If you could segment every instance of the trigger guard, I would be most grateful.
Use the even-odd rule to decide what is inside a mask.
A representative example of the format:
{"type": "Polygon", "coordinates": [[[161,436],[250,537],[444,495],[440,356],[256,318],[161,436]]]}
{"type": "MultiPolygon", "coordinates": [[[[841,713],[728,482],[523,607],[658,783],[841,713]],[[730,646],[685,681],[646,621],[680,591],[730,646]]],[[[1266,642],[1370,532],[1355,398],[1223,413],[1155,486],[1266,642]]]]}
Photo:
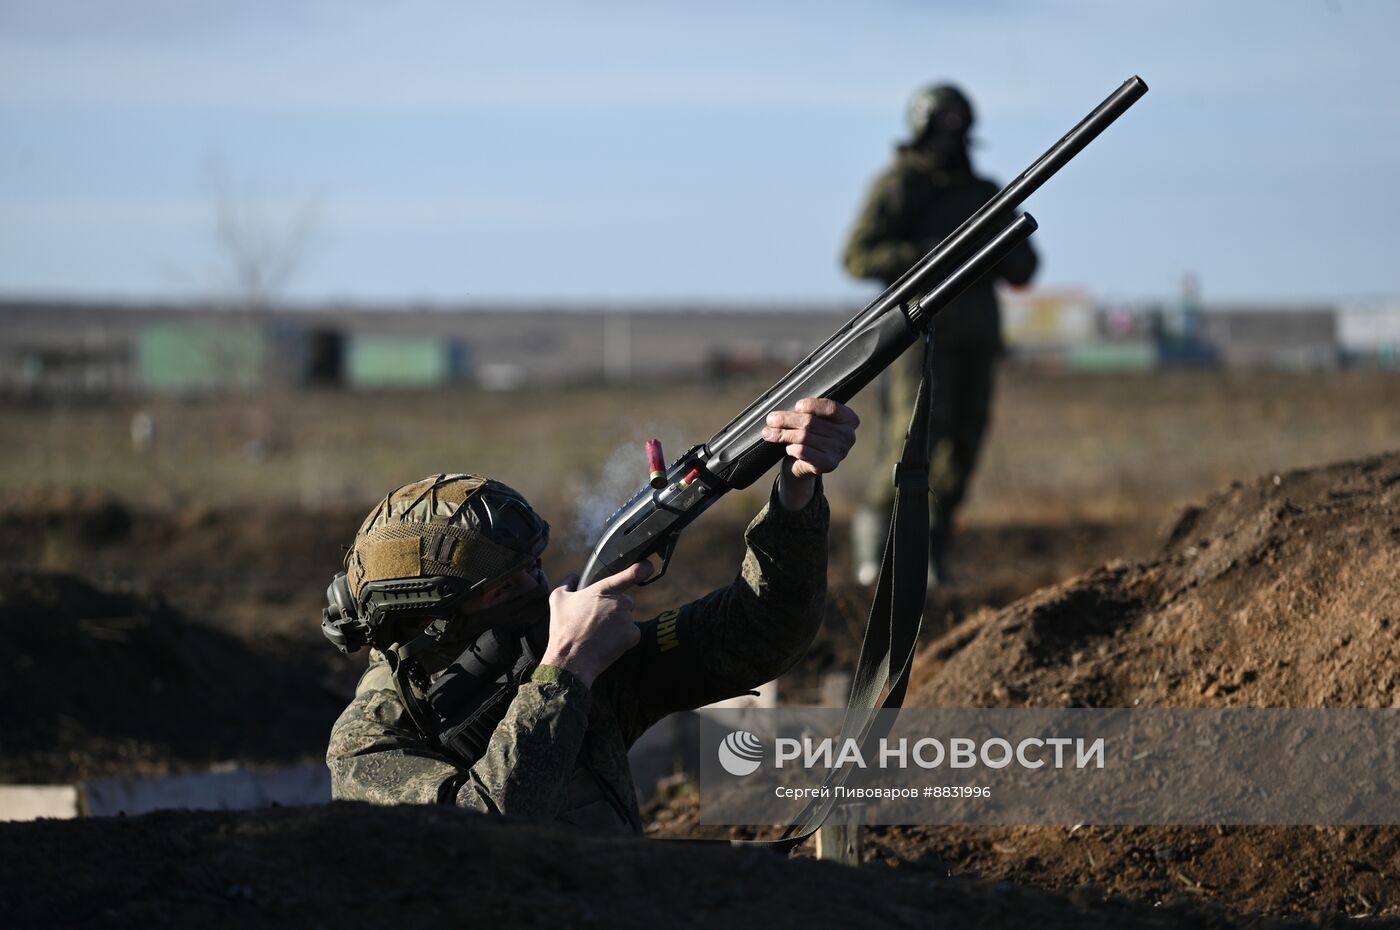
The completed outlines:
{"type": "Polygon", "coordinates": [[[660,571],[644,581],[638,582],[637,587],[644,587],[660,580],[666,573],[677,545],[679,534],[674,534],[662,550],[657,551],[662,560],[660,571]]]}

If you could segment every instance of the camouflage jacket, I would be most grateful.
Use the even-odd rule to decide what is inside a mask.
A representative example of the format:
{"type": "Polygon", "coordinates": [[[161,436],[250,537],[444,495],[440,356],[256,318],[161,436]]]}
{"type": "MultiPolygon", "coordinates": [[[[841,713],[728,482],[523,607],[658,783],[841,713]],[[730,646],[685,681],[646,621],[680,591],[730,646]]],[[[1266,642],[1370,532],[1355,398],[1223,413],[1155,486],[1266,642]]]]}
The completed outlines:
{"type": "MultiPolygon", "coordinates": [[[[898,149],[893,165],[876,180],[850,234],[844,258],[846,270],[852,275],[889,285],[1000,190],[996,184],[963,168],[941,168],[920,150],[906,146],[898,149]]],[[[934,332],[944,347],[972,346],[995,349],[1001,348],[1001,325],[994,287],[997,279],[1016,285],[1028,283],[1037,268],[1038,258],[1029,244],[1023,243],[993,272],[973,284],[961,297],[934,319],[934,332]]]]}
{"type": "Polygon", "coordinates": [[[491,738],[484,757],[469,767],[421,735],[409,720],[383,659],[372,661],[351,702],[334,725],[327,753],[334,798],[384,803],[451,803],[472,809],[538,820],[559,820],[598,830],[639,832],[642,824],[627,758],[628,749],[646,729],[669,713],[700,706],[748,691],[788,670],[808,647],[819,626],[825,594],[829,509],[819,487],[812,502],[801,511],[785,511],[774,496],[746,530],[747,551],[737,578],[729,586],[640,624],[642,640],[587,688],[571,672],[542,665],[518,693],[491,738]]]}

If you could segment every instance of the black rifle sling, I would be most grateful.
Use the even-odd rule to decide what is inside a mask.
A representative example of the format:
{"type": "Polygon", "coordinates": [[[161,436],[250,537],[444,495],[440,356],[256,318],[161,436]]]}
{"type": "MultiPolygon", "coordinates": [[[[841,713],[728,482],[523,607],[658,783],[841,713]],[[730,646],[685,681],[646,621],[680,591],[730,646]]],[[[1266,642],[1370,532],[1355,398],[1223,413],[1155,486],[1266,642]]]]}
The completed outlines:
{"type": "MultiPolygon", "coordinates": [[[[929,411],[932,371],[932,335],[925,338],[923,371],[904,447],[893,476],[895,492],[890,526],[866,631],[849,694],[840,740],[856,739],[864,752],[875,741],[887,733],[892,720],[878,718],[878,711],[901,708],[922,621],[927,594],[929,554],[929,411]]],[[[835,805],[835,790],[827,790],[806,807],[778,840],[734,841],[734,845],[763,845],[786,853],[820,829],[835,805]]],[[[822,787],[832,789],[844,783],[851,769],[843,767],[830,773],[822,787]]]]}

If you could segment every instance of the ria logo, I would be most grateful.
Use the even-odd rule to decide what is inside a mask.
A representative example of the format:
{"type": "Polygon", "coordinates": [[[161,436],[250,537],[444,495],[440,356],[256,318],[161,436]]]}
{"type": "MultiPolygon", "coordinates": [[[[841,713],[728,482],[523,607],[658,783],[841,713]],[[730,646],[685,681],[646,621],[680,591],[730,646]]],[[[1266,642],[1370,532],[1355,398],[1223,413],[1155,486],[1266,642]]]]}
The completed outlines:
{"type": "Polygon", "coordinates": [[[755,772],[761,765],[763,754],[763,743],[758,737],[747,731],[740,730],[729,733],[721,743],[718,750],[718,757],[721,767],[728,773],[735,776],[746,776],[755,772]]]}

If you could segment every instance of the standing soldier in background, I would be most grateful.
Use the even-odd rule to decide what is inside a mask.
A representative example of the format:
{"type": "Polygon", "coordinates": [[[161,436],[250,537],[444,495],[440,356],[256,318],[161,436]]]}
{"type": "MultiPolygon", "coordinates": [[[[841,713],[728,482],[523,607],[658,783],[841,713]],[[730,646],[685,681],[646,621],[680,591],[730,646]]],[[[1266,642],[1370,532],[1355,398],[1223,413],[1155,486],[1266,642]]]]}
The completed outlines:
{"type": "MultiPolygon", "coordinates": [[[[920,90],[910,101],[907,116],[912,138],[897,149],[893,165],[877,179],[852,230],[843,261],[849,274],[889,285],[999,190],[998,184],[974,174],[969,157],[969,133],[975,118],[966,95],[950,84],[939,84],[920,90]]],[[[932,389],[930,398],[931,580],[948,581],[946,561],[953,516],[964,496],[988,423],[996,360],[1003,350],[999,310],[993,286],[998,278],[1016,286],[1029,282],[1037,266],[1037,256],[1028,243],[1022,243],[994,272],[975,283],[933,321],[932,389]]],[[[893,501],[892,475],[911,416],[920,379],[923,352],[911,347],[881,380],[881,465],[875,469],[865,504],[853,521],[853,555],[856,578],[862,584],[873,583],[878,573],[893,501]]]]}

